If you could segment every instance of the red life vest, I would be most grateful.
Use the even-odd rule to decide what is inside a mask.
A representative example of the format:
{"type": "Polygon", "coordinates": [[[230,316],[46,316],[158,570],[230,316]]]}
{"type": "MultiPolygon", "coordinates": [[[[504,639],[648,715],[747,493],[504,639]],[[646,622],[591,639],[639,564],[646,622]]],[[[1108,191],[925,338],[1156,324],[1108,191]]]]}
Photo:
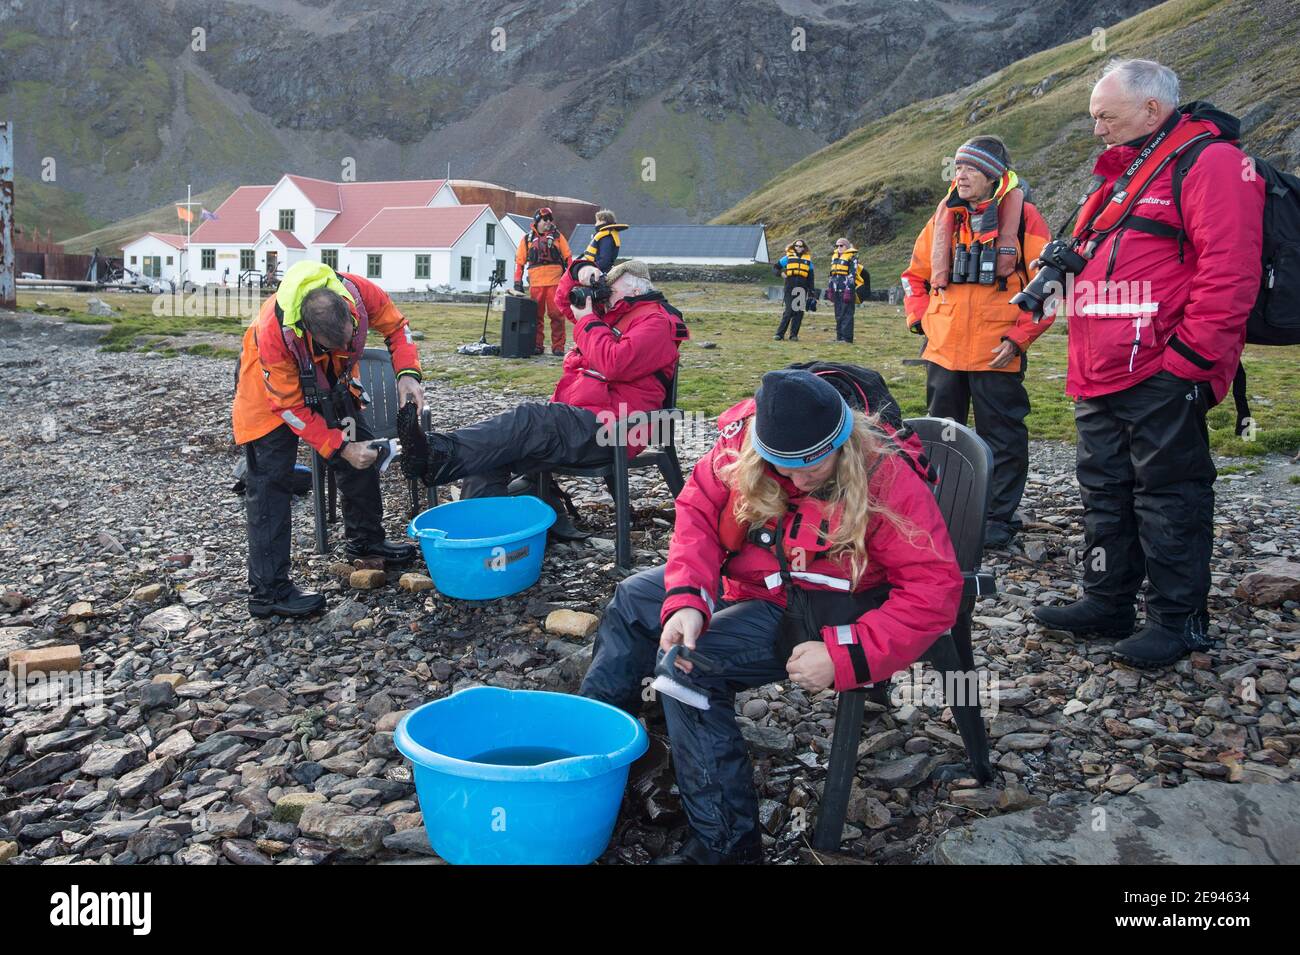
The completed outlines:
{"type": "Polygon", "coordinates": [[[529,244],[527,256],[529,266],[564,265],[563,258],[555,242],[555,233],[551,231],[545,235],[534,233],[529,244]]]}

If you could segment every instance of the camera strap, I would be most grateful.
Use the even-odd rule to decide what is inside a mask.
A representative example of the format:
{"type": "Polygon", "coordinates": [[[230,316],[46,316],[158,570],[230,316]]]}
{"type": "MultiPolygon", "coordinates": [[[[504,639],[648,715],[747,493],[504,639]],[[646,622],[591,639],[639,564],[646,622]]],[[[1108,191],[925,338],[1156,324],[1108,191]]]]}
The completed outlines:
{"type": "Polygon", "coordinates": [[[1138,200],[1161,172],[1180,155],[1196,143],[1215,136],[1214,128],[1203,122],[1194,120],[1178,125],[1184,114],[1176,110],[1147,142],[1121,176],[1114,181],[1108,193],[1101,190],[1105,176],[1094,176],[1092,185],[1081,199],[1078,215],[1072,233],[1076,240],[1087,240],[1095,247],[1103,238],[1118,229],[1131,214],[1138,200]]]}

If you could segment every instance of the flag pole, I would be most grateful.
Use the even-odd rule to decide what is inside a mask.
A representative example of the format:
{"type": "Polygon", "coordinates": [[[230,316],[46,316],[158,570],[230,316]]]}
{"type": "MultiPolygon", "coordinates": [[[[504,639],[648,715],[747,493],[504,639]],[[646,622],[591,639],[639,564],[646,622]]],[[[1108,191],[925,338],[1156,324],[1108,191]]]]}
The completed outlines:
{"type": "Polygon", "coordinates": [[[188,268],[190,261],[190,246],[192,230],[192,191],[191,184],[187,184],[187,200],[186,207],[189,217],[187,220],[187,238],[185,254],[185,266],[182,272],[182,290],[184,289],[184,285],[188,278],[188,268]]]}

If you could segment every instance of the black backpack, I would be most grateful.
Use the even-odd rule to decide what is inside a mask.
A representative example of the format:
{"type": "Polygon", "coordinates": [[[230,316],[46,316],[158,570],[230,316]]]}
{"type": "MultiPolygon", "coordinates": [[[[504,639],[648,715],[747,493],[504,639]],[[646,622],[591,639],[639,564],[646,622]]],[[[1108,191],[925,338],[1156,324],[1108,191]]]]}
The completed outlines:
{"type": "MultiPolygon", "coordinates": [[[[1262,227],[1263,234],[1261,287],[1247,320],[1246,339],[1247,344],[1279,346],[1300,344],[1300,178],[1277,169],[1262,159],[1251,157],[1255,170],[1265,183],[1265,203],[1262,227]]],[[[1242,435],[1251,416],[1247,396],[1246,370],[1239,364],[1232,386],[1236,415],[1235,434],[1242,435]]],[[[1181,191],[1183,179],[1203,149],[1218,139],[1209,139],[1197,144],[1178,160],[1172,176],[1173,201],[1181,222],[1181,191]]]]}

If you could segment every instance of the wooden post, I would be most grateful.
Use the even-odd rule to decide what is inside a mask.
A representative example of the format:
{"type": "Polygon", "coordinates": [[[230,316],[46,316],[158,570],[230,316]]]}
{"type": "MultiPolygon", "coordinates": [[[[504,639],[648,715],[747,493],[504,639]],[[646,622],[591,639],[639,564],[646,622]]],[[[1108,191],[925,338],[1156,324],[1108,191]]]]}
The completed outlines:
{"type": "Polygon", "coordinates": [[[0,308],[12,310],[16,309],[15,256],[13,240],[14,183],[12,137],[12,124],[6,121],[0,121],[0,308]]]}

